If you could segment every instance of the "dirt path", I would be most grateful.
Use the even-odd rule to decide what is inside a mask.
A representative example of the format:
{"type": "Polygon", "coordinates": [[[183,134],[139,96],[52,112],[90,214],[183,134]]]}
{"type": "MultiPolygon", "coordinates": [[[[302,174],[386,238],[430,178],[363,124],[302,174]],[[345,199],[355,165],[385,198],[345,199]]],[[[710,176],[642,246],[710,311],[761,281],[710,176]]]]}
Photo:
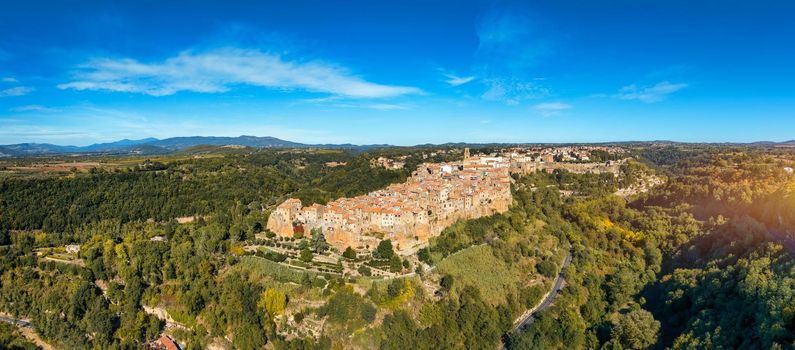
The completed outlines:
{"type": "Polygon", "coordinates": [[[45,350],[58,350],[54,347],[40,338],[38,334],[31,328],[21,328],[21,333],[28,339],[34,343],[38,346],[45,350]]]}

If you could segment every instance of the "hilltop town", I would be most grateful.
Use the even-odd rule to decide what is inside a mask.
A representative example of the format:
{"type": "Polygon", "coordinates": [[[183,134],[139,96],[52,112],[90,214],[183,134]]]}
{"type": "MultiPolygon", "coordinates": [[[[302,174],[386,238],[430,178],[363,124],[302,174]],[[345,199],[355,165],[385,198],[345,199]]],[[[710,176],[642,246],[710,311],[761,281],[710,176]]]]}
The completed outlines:
{"type": "Polygon", "coordinates": [[[301,233],[321,229],[328,243],[341,250],[350,247],[361,250],[376,246],[381,239],[389,239],[403,249],[427,243],[429,237],[439,235],[444,228],[460,219],[470,219],[506,211],[511,203],[509,169],[487,165],[464,162],[422,163],[405,183],[391,185],[384,189],[352,198],[341,198],[324,205],[314,204],[303,208],[300,199],[290,199],[279,205],[269,218],[267,228],[281,237],[291,237],[297,232],[301,233]]]}
{"type": "MultiPolygon", "coordinates": [[[[461,219],[472,219],[507,211],[511,204],[510,175],[562,169],[577,173],[609,173],[618,174],[620,165],[625,161],[589,162],[591,153],[599,151],[611,155],[623,152],[620,148],[574,147],[552,148],[510,148],[492,154],[471,156],[468,147],[463,150],[463,158],[460,162],[428,163],[420,164],[405,183],[391,185],[384,189],[351,198],[340,198],[325,205],[315,204],[305,207],[299,199],[291,198],[279,205],[271,214],[266,227],[278,236],[287,237],[321,230],[329,244],[340,250],[350,247],[362,251],[375,247],[381,239],[388,239],[397,244],[400,252],[411,253],[413,248],[427,244],[429,238],[440,234],[444,228],[461,219]]],[[[404,162],[381,157],[371,162],[372,166],[394,168],[396,163],[403,167],[404,162]]]]}

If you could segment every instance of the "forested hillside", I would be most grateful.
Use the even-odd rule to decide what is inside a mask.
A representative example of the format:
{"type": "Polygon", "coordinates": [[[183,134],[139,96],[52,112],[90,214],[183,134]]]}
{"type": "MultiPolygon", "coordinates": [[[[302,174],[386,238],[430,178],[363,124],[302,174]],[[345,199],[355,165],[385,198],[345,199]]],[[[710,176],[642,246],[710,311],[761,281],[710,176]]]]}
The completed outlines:
{"type": "Polygon", "coordinates": [[[187,158],[164,163],[141,159],[137,165],[125,168],[91,170],[70,175],[0,180],[0,225],[6,228],[27,230],[40,229],[50,232],[69,232],[84,224],[111,219],[126,222],[151,219],[161,221],[184,216],[223,214],[240,202],[246,205],[253,203],[265,208],[284,199],[286,195],[296,196],[307,202],[323,202],[342,196],[362,194],[405,179],[407,173],[371,167],[364,157],[358,158],[349,153],[340,151],[312,152],[288,152],[263,151],[250,153],[231,153],[221,157],[187,158]],[[328,168],[324,163],[333,161],[351,164],[328,168]]]}
{"type": "MultiPolygon", "coordinates": [[[[338,261],[322,263],[322,273],[306,267],[329,249],[318,231],[289,239],[275,239],[264,227],[271,207],[290,195],[308,203],[361,194],[405,179],[420,160],[421,149],[386,149],[359,154],[333,150],[211,152],[200,157],[177,155],[152,161],[141,159],[132,166],[0,179],[0,311],[10,316],[29,319],[41,338],[60,348],[138,349],[165,333],[190,350],[209,347],[296,349],[495,349],[502,343],[507,349],[793,349],[795,345],[795,252],[787,239],[795,219],[792,175],[783,169],[795,163],[794,153],[779,149],[680,146],[631,149],[634,157],[616,178],[611,174],[536,173],[512,178],[513,205],[506,213],[455,223],[411,257],[397,257],[390,242],[383,239],[370,260],[347,250],[338,261]],[[574,258],[564,273],[565,283],[549,309],[539,313],[527,328],[512,332],[515,319],[537,304],[550,289],[569,250],[574,258]],[[614,195],[617,189],[632,185],[652,172],[667,179],[664,184],[628,199],[614,195]],[[407,157],[405,169],[388,170],[369,163],[376,157],[407,157]],[[380,264],[400,273],[395,277],[369,276],[380,264]],[[292,245],[300,247],[300,264],[286,264],[292,245]],[[360,266],[356,276],[338,273],[351,264],[360,266]],[[79,252],[69,252],[67,244],[79,244],[79,252]],[[179,224],[176,217],[198,216],[179,224]]],[[[32,347],[11,329],[1,328],[0,347],[32,347]]],[[[461,155],[451,152],[424,161],[444,161],[461,155]]]]}
{"type": "Polygon", "coordinates": [[[512,337],[516,348],[578,348],[643,349],[649,348],[702,349],[724,348],[789,349],[795,347],[795,270],[792,245],[787,236],[774,233],[795,217],[795,211],[785,210],[793,204],[788,196],[793,179],[783,168],[793,164],[793,153],[779,150],[704,148],[706,149],[663,149],[639,151],[649,163],[668,175],[670,181],[627,205],[608,199],[586,201],[567,210],[569,220],[582,229],[572,237],[578,250],[567,277],[568,284],[559,303],[539,318],[529,330],[512,337]]]}

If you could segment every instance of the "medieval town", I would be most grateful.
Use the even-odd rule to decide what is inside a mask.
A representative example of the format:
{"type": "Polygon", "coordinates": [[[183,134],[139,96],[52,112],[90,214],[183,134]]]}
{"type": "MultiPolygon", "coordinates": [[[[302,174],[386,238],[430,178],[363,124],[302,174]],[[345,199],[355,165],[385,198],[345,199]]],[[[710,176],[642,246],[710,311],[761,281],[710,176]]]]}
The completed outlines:
{"type": "MultiPolygon", "coordinates": [[[[389,239],[397,245],[399,251],[409,254],[416,248],[427,244],[429,238],[438,235],[448,226],[461,219],[472,219],[507,211],[511,204],[510,174],[563,169],[574,172],[609,172],[617,174],[620,162],[586,163],[566,162],[573,160],[588,161],[589,150],[566,148],[548,149],[532,155],[521,149],[512,149],[489,155],[470,155],[469,148],[464,148],[462,162],[422,163],[405,183],[391,185],[384,189],[351,198],[340,198],[325,205],[315,204],[304,207],[299,199],[291,198],[282,203],[271,213],[267,225],[269,230],[282,237],[293,237],[296,232],[305,233],[320,229],[328,243],[341,250],[351,247],[360,251],[375,247],[381,239],[389,239]]],[[[372,164],[387,167],[393,167],[401,162],[383,158],[376,160],[372,164]]]]}

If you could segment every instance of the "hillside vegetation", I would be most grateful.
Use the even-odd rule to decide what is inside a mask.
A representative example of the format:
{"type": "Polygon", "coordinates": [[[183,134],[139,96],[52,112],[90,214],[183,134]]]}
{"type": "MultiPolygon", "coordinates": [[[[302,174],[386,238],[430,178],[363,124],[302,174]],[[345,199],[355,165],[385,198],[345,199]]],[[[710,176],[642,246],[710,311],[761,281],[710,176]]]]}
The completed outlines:
{"type": "MultiPolygon", "coordinates": [[[[558,172],[514,175],[512,207],[505,213],[452,224],[413,257],[393,259],[388,248],[374,260],[387,265],[367,265],[355,252],[307,271],[328,248],[319,234],[277,242],[296,251],[289,262],[263,245],[269,211],[286,197],[297,196],[307,203],[360,194],[403,180],[421,159],[422,150],[397,148],[358,153],[336,150],[237,150],[192,157],[159,158],[156,162],[123,158],[113,161],[126,167],[3,177],[0,181],[0,311],[30,321],[41,338],[61,348],[139,349],[164,332],[191,350],[211,346],[246,349],[494,349],[502,342],[508,349],[793,349],[795,345],[795,269],[792,248],[787,239],[795,218],[792,176],[782,169],[795,163],[795,154],[785,149],[692,146],[631,147],[634,158],[617,176],[558,172]],[[511,332],[515,319],[546,295],[570,248],[573,260],[564,272],[566,282],[554,302],[525,329],[511,332]],[[612,195],[617,189],[631,185],[651,173],[666,179],[665,184],[629,198],[612,195]],[[407,169],[388,170],[370,165],[370,158],[407,156],[407,169]],[[378,266],[397,271],[388,278],[366,275],[378,266]],[[342,274],[343,265],[357,264],[363,276],[342,274]],[[66,244],[79,244],[79,252],[66,252],[66,244]],[[51,261],[56,254],[72,260],[51,261]],[[197,217],[180,223],[175,218],[197,217]]],[[[30,347],[16,332],[1,328],[0,346],[30,347]]],[[[451,151],[426,161],[440,161],[461,156],[451,151]]]]}

